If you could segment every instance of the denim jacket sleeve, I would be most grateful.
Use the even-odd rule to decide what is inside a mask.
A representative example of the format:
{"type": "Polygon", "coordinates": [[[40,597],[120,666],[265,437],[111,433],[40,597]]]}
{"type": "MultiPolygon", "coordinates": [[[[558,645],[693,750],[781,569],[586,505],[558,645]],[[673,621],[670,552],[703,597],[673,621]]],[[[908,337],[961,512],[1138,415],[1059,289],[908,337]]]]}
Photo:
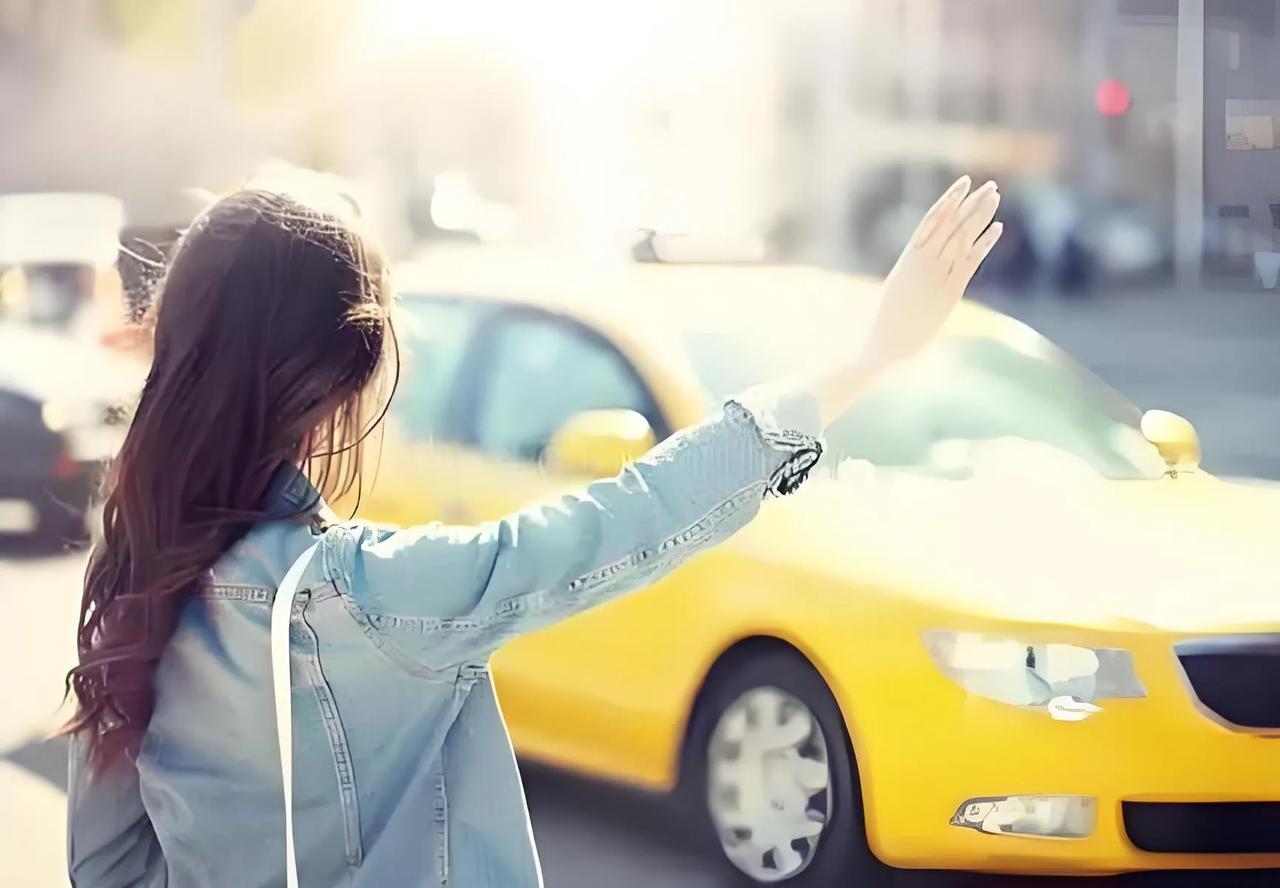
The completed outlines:
{"type": "Polygon", "coordinates": [[[653,582],[697,552],[727,538],[754,518],[764,496],[790,493],[800,485],[821,454],[819,411],[813,397],[760,387],[727,404],[719,415],[671,438],[612,478],[591,483],[586,489],[477,527],[454,527],[432,524],[386,533],[365,529],[357,537],[351,573],[352,609],[374,641],[403,665],[435,671],[484,662],[504,641],[653,582]]]}
{"type": "Polygon", "coordinates": [[[163,888],[167,883],[166,865],[159,843],[141,798],[138,773],[130,761],[92,779],[86,759],[87,749],[83,733],[70,737],[68,785],[68,866],[71,885],[86,888],[163,888]]]}

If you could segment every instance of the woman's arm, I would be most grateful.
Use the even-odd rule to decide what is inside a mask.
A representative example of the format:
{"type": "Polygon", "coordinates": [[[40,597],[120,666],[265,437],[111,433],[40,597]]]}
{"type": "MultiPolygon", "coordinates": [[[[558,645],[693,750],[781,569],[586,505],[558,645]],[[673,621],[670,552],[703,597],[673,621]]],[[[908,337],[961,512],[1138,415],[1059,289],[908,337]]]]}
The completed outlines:
{"type": "Polygon", "coordinates": [[[437,670],[482,662],[503,642],[655,581],[692,555],[727,538],[754,517],[764,496],[787,494],[798,487],[821,454],[819,415],[813,398],[760,389],[726,405],[721,414],[673,436],[611,478],[594,482],[581,491],[523,509],[501,520],[470,528],[433,524],[381,534],[367,527],[357,532],[346,594],[354,615],[365,621],[370,636],[401,665],[437,670]]]}
{"type": "Polygon", "coordinates": [[[801,484],[821,454],[820,429],[836,418],[885,367],[905,357],[927,342],[946,318],[999,231],[978,237],[992,217],[998,199],[993,185],[968,194],[968,179],[962,179],[932,209],[888,279],[867,352],[810,376],[808,383],[780,383],[748,392],[707,422],[675,435],[611,479],[597,481],[579,493],[521,511],[498,522],[472,528],[429,525],[384,535],[365,529],[356,540],[346,594],[357,617],[366,621],[371,636],[399,661],[435,670],[482,661],[504,641],[655,581],[695,553],[724,540],[751,520],[765,495],[790,493],[801,484]]]}

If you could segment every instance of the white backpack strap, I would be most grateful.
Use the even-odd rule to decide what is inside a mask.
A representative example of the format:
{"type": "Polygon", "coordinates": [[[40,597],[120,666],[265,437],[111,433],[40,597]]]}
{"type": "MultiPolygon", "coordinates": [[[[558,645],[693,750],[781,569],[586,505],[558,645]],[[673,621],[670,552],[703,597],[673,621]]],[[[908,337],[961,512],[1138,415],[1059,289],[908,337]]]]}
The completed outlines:
{"type": "Polygon", "coordinates": [[[292,607],[303,575],[320,545],[319,540],[309,547],[291,566],[278,587],[271,611],[270,640],[275,715],[285,807],[286,871],[287,888],[298,888],[298,879],[294,840],[292,767],[293,735],[292,727],[290,649],[290,623],[292,607]]]}

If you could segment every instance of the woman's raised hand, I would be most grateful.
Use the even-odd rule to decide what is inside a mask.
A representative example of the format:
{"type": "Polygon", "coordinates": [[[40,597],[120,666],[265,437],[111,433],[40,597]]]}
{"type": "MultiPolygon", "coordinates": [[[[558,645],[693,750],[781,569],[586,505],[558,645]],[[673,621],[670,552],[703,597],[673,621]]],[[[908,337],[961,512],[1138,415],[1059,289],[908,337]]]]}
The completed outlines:
{"type": "Polygon", "coordinates": [[[964,293],[976,271],[1001,235],[1002,224],[992,222],[1001,197],[994,181],[971,191],[971,179],[966,175],[953,184],[926,213],[883,285],[882,301],[866,345],[880,359],[889,362],[910,357],[934,337],[964,293]]]}
{"type": "Polygon", "coordinates": [[[1000,199],[993,181],[972,192],[970,179],[966,176],[957,181],[926,214],[883,285],[880,304],[863,351],[847,357],[809,379],[807,389],[815,397],[824,426],[836,420],[887,367],[914,354],[935,336],[965,291],[976,270],[997,241],[1002,229],[1000,223],[991,224],[1000,199]]]}

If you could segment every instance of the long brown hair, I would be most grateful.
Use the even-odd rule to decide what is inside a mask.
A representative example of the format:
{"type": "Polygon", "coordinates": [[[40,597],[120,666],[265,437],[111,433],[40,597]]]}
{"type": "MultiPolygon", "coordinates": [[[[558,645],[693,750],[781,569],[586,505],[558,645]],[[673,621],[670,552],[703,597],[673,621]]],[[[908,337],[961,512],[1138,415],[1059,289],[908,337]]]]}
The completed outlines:
{"type": "Polygon", "coordinates": [[[275,192],[247,189],[218,201],[182,236],[160,285],[154,312],[154,358],[124,443],[105,480],[101,531],[86,572],[78,631],[79,665],[67,675],[79,707],[67,731],[86,731],[95,771],[135,756],[153,709],[153,672],[185,605],[219,557],[265,515],[267,489],[282,466],[300,466],[324,497],[342,496],[360,487],[360,444],[381,417],[370,410],[376,380],[385,379],[384,343],[393,342],[383,262],[349,219],[275,192]]]}

